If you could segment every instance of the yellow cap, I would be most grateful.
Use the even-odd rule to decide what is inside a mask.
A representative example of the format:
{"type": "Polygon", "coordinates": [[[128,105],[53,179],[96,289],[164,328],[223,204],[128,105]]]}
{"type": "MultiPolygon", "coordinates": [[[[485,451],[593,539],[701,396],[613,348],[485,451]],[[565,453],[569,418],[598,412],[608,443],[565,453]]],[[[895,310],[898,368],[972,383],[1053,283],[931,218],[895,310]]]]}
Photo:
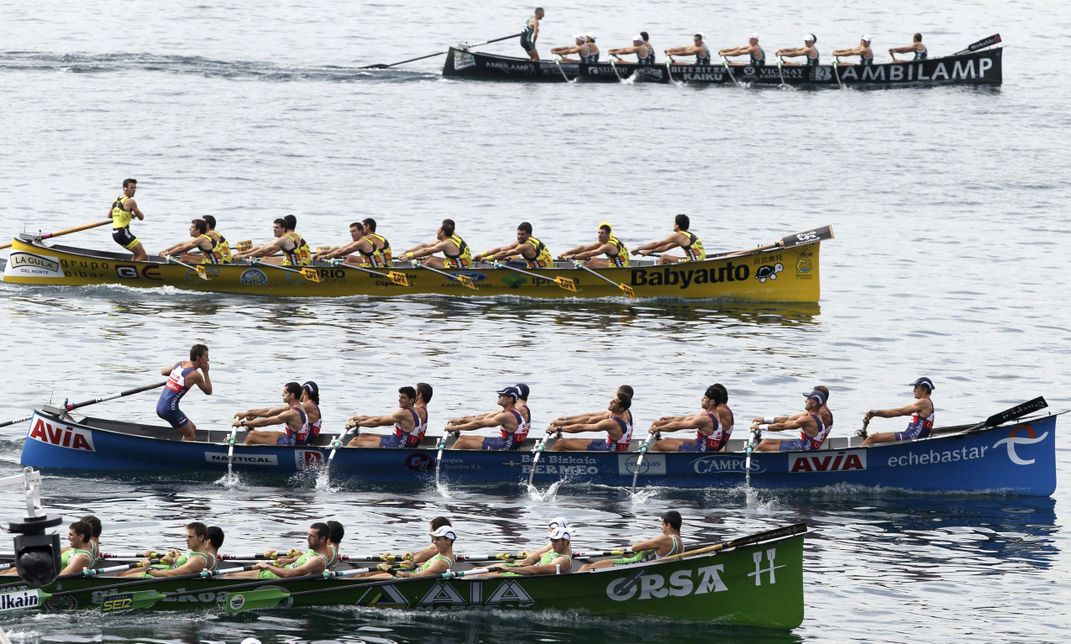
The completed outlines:
{"type": "Polygon", "coordinates": [[[605,226],[606,227],[612,231],[612,226],[609,221],[602,221],[604,222],[600,222],[597,228],[601,228],[605,226]]]}

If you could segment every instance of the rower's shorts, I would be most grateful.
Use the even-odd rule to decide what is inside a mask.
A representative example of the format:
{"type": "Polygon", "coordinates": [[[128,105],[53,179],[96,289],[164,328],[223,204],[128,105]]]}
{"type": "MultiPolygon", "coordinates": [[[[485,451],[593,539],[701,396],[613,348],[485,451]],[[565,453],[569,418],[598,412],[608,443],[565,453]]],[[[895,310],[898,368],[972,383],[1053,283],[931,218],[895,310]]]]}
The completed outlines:
{"type": "Polygon", "coordinates": [[[520,448],[523,442],[515,441],[511,433],[507,438],[495,437],[485,438],[481,448],[482,450],[501,451],[515,450],[520,448]]]}
{"type": "Polygon", "coordinates": [[[115,242],[128,250],[132,250],[141,243],[140,240],[133,235],[129,227],[119,228],[113,229],[112,237],[115,242]]]}
{"type": "Polygon", "coordinates": [[[294,435],[286,432],[282,432],[277,439],[276,446],[295,446],[295,439],[294,435]]]}
{"type": "Polygon", "coordinates": [[[811,443],[808,441],[806,442],[800,439],[794,440],[781,440],[780,443],[779,451],[811,451],[811,443]]]}
{"type": "Polygon", "coordinates": [[[166,421],[175,429],[180,429],[188,424],[189,420],[176,404],[173,407],[166,404],[158,404],[156,411],[157,416],[166,421]]]}
{"type": "Polygon", "coordinates": [[[280,576],[270,570],[260,570],[258,574],[258,579],[280,579],[280,576]]]}
{"type": "Polygon", "coordinates": [[[652,558],[653,551],[642,551],[630,556],[613,559],[613,566],[627,565],[644,562],[652,558]]]}
{"type": "Polygon", "coordinates": [[[611,444],[604,440],[591,440],[586,448],[586,451],[607,452],[611,451],[611,444]]]}
{"type": "Polygon", "coordinates": [[[409,449],[414,448],[419,445],[419,441],[407,436],[399,437],[393,434],[380,437],[379,448],[404,448],[409,449]]]}
{"type": "Polygon", "coordinates": [[[459,258],[447,258],[443,260],[443,268],[448,269],[460,269],[469,268],[469,261],[459,258]]]}
{"type": "Polygon", "coordinates": [[[691,452],[700,453],[709,451],[706,440],[696,440],[690,443],[684,443],[679,446],[678,451],[681,452],[691,452]]]}
{"type": "Polygon", "coordinates": [[[931,432],[923,427],[918,427],[911,430],[896,433],[894,438],[898,441],[910,441],[917,440],[929,437],[931,432]]]}
{"type": "Polygon", "coordinates": [[[525,52],[529,53],[533,52],[536,48],[533,42],[526,36],[522,35],[520,39],[520,43],[525,52]]]}

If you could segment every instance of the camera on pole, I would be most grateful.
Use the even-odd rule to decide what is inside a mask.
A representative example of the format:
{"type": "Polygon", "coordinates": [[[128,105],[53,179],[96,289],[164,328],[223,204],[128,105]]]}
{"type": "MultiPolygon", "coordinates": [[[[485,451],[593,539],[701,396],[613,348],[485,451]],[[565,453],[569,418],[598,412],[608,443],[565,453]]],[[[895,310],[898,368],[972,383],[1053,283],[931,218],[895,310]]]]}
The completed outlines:
{"type": "Polygon", "coordinates": [[[14,561],[20,579],[35,587],[44,586],[54,581],[60,571],[60,555],[61,547],[59,535],[54,532],[46,535],[46,529],[62,524],[62,517],[50,517],[41,512],[39,487],[41,479],[40,473],[27,467],[22,474],[0,479],[0,487],[7,487],[22,482],[26,499],[27,515],[23,521],[9,523],[8,530],[16,534],[14,541],[14,561]]]}

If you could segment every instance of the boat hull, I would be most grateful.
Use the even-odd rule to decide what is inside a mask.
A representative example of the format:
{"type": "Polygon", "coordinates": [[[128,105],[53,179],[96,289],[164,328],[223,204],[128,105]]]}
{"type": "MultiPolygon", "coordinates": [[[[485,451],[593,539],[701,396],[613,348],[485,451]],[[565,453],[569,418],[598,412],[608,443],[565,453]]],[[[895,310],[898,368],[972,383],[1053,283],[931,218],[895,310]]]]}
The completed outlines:
{"type": "MultiPolygon", "coordinates": [[[[1055,414],[988,429],[952,428],[925,440],[861,448],[857,438],[830,438],[832,448],[811,452],[755,452],[751,458],[750,486],[765,489],[802,489],[844,485],[925,492],[990,493],[1048,496],[1055,492],[1055,414]]],[[[225,431],[213,432],[215,442],[181,442],[170,428],[135,425],[99,419],[64,420],[53,411],[36,410],[30,422],[20,464],[49,471],[172,474],[194,472],[223,473],[229,462],[225,431]]],[[[533,470],[534,453],[528,449],[507,452],[445,450],[439,466],[439,479],[446,484],[521,484],[531,477],[536,484],[544,485],[561,480],[630,487],[636,467],[638,453],[568,452],[543,452],[533,470]]],[[[708,489],[743,486],[746,460],[741,440],[733,440],[727,452],[704,454],[651,452],[644,458],[638,478],[638,486],[708,489]]],[[[427,485],[435,476],[436,450],[430,438],[418,449],[344,448],[337,450],[329,472],[332,479],[401,486],[427,485]]],[[[235,445],[232,467],[237,471],[279,478],[320,471],[332,450],[322,436],[323,445],[304,447],[235,445]]]]}
{"type": "Polygon", "coordinates": [[[550,82],[580,81],[585,82],[619,82],[624,81],[666,83],[673,81],[694,84],[730,85],[738,83],[756,85],[789,85],[803,87],[871,86],[876,87],[953,85],[1000,85],[1002,81],[1002,48],[919,61],[877,64],[869,66],[855,65],[783,66],[779,69],[776,65],[757,66],[745,65],[731,67],[731,73],[722,65],[693,65],[582,63],[533,62],[525,58],[509,57],[451,48],[444,63],[443,76],[453,78],[550,82]]]}
{"type": "MultiPolygon", "coordinates": [[[[126,254],[92,251],[44,243],[24,235],[16,237],[2,279],[7,283],[53,286],[80,286],[114,284],[142,288],[169,286],[186,290],[268,296],[304,297],[436,295],[461,296],[513,296],[543,298],[599,298],[623,296],[619,288],[572,266],[540,270],[538,279],[503,268],[483,267],[448,272],[470,277],[479,290],[468,289],[457,281],[419,268],[400,266],[389,269],[406,275],[411,287],[401,286],[386,278],[351,269],[326,265],[313,265],[321,281],[313,282],[298,274],[268,267],[243,264],[205,266],[209,280],[201,279],[194,270],[158,261],[135,262],[126,254]],[[552,281],[559,276],[575,281],[577,292],[565,291],[552,281]]],[[[693,298],[772,302],[815,303],[820,298],[819,241],[788,248],[756,251],[733,256],[665,266],[649,265],[597,271],[611,281],[629,285],[639,298],[693,298]]]]}

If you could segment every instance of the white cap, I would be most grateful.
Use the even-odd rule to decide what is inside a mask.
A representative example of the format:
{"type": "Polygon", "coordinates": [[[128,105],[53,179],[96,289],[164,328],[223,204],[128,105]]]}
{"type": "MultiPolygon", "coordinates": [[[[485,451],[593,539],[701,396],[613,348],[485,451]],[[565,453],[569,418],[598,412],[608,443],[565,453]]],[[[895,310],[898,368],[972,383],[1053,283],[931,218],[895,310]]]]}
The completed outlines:
{"type": "Polygon", "coordinates": [[[759,37],[758,33],[753,32],[749,34],[748,38],[750,39],[759,40],[759,37]]]}
{"type": "Polygon", "coordinates": [[[585,34],[578,34],[574,36],[574,39],[579,41],[582,42],[584,41],[586,37],[585,34]]]}
{"type": "Polygon", "coordinates": [[[548,527],[549,531],[553,532],[557,528],[568,530],[569,528],[568,522],[566,518],[558,516],[550,520],[548,527]]]}
{"type": "Polygon", "coordinates": [[[637,34],[633,36],[633,42],[643,42],[643,38],[641,34],[637,34]]]}
{"type": "Polygon", "coordinates": [[[804,40],[806,42],[810,42],[815,43],[816,41],[816,36],[812,33],[810,33],[805,35],[804,40]]]}
{"type": "Polygon", "coordinates": [[[451,541],[456,541],[456,533],[451,526],[441,526],[428,534],[433,537],[445,537],[451,541]]]}
{"type": "Polygon", "coordinates": [[[869,43],[871,42],[871,36],[868,34],[864,34],[861,38],[861,40],[866,42],[869,43]]]}
{"type": "Polygon", "coordinates": [[[705,36],[703,32],[698,32],[694,35],[705,41],[705,36]]]}
{"type": "Polygon", "coordinates": [[[596,39],[596,35],[593,33],[589,33],[585,34],[585,36],[593,41],[597,40],[596,39]]]}
{"type": "Polygon", "coordinates": [[[550,539],[554,540],[558,540],[563,539],[567,541],[571,541],[571,533],[567,529],[559,527],[553,530],[550,534],[550,539]]]}

